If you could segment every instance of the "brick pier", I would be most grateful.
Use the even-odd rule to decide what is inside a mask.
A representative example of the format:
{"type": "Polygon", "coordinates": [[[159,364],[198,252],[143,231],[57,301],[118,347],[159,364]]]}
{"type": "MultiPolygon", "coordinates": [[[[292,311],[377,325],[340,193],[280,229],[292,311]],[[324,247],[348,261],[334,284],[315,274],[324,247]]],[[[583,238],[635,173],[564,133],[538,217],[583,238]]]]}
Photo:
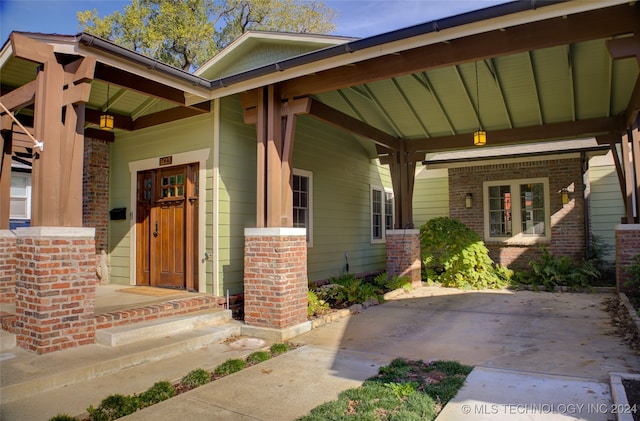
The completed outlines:
{"type": "Polygon", "coordinates": [[[11,230],[0,230],[0,303],[12,303],[15,297],[15,285],[16,259],[15,255],[16,251],[16,236],[11,230]]]}
{"type": "Polygon", "coordinates": [[[75,347],[95,342],[95,322],[94,313],[96,280],[94,259],[95,257],[94,228],[49,227],[17,228],[16,267],[16,324],[17,346],[41,354],[75,347]]]}
{"type": "Polygon", "coordinates": [[[386,230],[386,249],[387,253],[386,264],[387,273],[391,276],[405,276],[409,278],[411,283],[414,287],[420,286],[421,282],[421,264],[420,241],[419,230],[415,229],[403,229],[399,230],[386,230]]]}
{"type": "Polygon", "coordinates": [[[626,270],[630,265],[634,256],[640,253],[640,224],[621,224],[616,226],[615,230],[616,248],[616,271],[617,287],[618,291],[627,291],[630,289],[623,284],[632,277],[628,274],[626,270]]]}
{"type": "Polygon", "coordinates": [[[247,325],[259,328],[286,329],[306,322],[308,301],[307,258],[306,230],[301,228],[246,228],[245,233],[244,264],[244,320],[247,325]]]}

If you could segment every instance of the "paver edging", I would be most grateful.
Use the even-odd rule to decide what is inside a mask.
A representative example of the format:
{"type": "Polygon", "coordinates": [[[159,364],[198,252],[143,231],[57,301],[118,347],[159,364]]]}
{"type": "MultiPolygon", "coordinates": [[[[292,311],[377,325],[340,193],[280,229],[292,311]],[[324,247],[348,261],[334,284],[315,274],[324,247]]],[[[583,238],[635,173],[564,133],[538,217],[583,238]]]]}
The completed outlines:
{"type": "Polygon", "coordinates": [[[616,408],[616,416],[618,421],[635,421],[632,413],[627,411],[630,407],[629,401],[628,401],[624,385],[621,383],[624,379],[640,381],[640,374],[612,372],[610,375],[610,384],[613,403],[613,408],[616,408]]]}

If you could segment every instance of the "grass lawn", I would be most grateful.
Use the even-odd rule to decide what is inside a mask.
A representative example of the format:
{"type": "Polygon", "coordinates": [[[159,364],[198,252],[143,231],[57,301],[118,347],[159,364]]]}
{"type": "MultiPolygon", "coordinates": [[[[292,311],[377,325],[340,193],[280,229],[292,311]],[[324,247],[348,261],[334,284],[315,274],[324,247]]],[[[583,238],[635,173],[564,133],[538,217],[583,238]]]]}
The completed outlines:
{"type": "Polygon", "coordinates": [[[340,394],[337,400],[325,403],[313,409],[310,414],[299,419],[303,421],[338,420],[401,420],[405,421],[418,420],[433,420],[448,401],[456,395],[472,368],[452,361],[437,361],[429,363],[398,358],[379,370],[379,374],[365,381],[361,387],[346,390],[340,394]]]}

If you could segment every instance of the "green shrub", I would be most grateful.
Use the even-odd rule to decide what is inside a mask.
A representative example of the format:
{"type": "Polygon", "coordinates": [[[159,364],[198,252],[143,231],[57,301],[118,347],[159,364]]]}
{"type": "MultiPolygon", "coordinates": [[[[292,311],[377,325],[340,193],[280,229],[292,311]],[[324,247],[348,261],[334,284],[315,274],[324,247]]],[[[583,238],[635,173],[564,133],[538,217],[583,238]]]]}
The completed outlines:
{"type": "Polygon", "coordinates": [[[262,351],[256,351],[249,355],[246,359],[247,363],[255,364],[263,362],[268,360],[272,357],[270,352],[262,351]]]}
{"type": "Polygon", "coordinates": [[[408,277],[395,275],[390,278],[388,273],[384,272],[374,277],[374,284],[380,289],[384,291],[391,291],[402,288],[407,291],[411,291],[412,289],[411,283],[408,277]]]}
{"type": "Polygon", "coordinates": [[[549,291],[553,291],[556,286],[565,286],[577,288],[585,288],[591,286],[593,281],[599,278],[600,274],[593,261],[589,260],[581,264],[576,264],[573,260],[566,256],[553,256],[545,246],[543,250],[540,260],[530,262],[531,271],[525,275],[521,275],[521,283],[523,279],[535,287],[542,285],[549,291]]]}
{"type": "Polygon", "coordinates": [[[188,388],[191,389],[207,384],[211,381],[211,373],[208,371],[201,368],[193,370],[186,375],[182,378],[181,383],[188,388]]]}
{"type": "Polygon", "coordinates": [[[624,286],[631,288],[636,287],[640,287],[640,254],[636,254],[632,259],[631,264],[626,268],[626,272],[630,274],[631,278],[624,283],[624,286]]]}
{"type": "Polygon", "coordinates": [[[430,220],[420,228],[421,251],[424,270],[423,276],[429,281],[436,282],[446,286],[468,289],[499,288],[505,287],[509,283],[504,279],[505,271],[498,274],[484,244],[477,233],[458,220],[450,217],[438,217],[430,220]]]}
{"type": "Polygon", "coordinates": [[[273,356],[275,356],[288,352],[290,349],[289,345],[285,343],[275,343],[271,345],[270,350],[273,356]]]}
{"type": "Polygon", "coordinates": [[[329,310],[329,304],[325,301],[319,299],[317,295],[313,290],[308,290],[308,316],[311,317],[321,315],[325,313],[329,310]]]}
{"type": "Polygon", "coordinates": [[[115,394],[109,396],[102,400],[100,405],[96,408],[90,406],[87,410],[90,416],[90,420],[95,421],[112,421],[135,412],[141,407],[140,400],[137,396],[127,396],[119,394],[115,394]]]}
{"type": "Polygon", "coordinates": [[[74,417],[67,414],[58,414],[48,420],[49,421],[77,421],[77,418],[74,417]]]}
{"type": "Polygon", "coordinates": [[[239,359],[229,359],[215,368],[214,373],[219,376],[225,376],[239,371],[245,368],[247,364],[245,360],[239,359]]]}
{"type": "Polygon", "coordinates": [[[176,392],[174,386],[170,382],[166,381],[159,381],[146,391],[140,394],[139,398],[143,406],[150,406],[158,403],[168,399],[174,396],[176,392]]]}

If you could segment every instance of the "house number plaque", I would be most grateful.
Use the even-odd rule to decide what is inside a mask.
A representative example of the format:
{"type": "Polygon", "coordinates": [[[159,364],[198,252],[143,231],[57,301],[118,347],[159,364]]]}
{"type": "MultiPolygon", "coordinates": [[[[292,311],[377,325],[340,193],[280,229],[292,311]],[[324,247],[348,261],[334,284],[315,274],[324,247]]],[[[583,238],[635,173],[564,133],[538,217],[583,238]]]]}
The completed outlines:
{"type": "Polygon", "coordinates": [[[163,157],[160,157],[159,160],[159,164],[160,166],[171,165],[172,163],[172,156],[167,156],[163,157]]]}

